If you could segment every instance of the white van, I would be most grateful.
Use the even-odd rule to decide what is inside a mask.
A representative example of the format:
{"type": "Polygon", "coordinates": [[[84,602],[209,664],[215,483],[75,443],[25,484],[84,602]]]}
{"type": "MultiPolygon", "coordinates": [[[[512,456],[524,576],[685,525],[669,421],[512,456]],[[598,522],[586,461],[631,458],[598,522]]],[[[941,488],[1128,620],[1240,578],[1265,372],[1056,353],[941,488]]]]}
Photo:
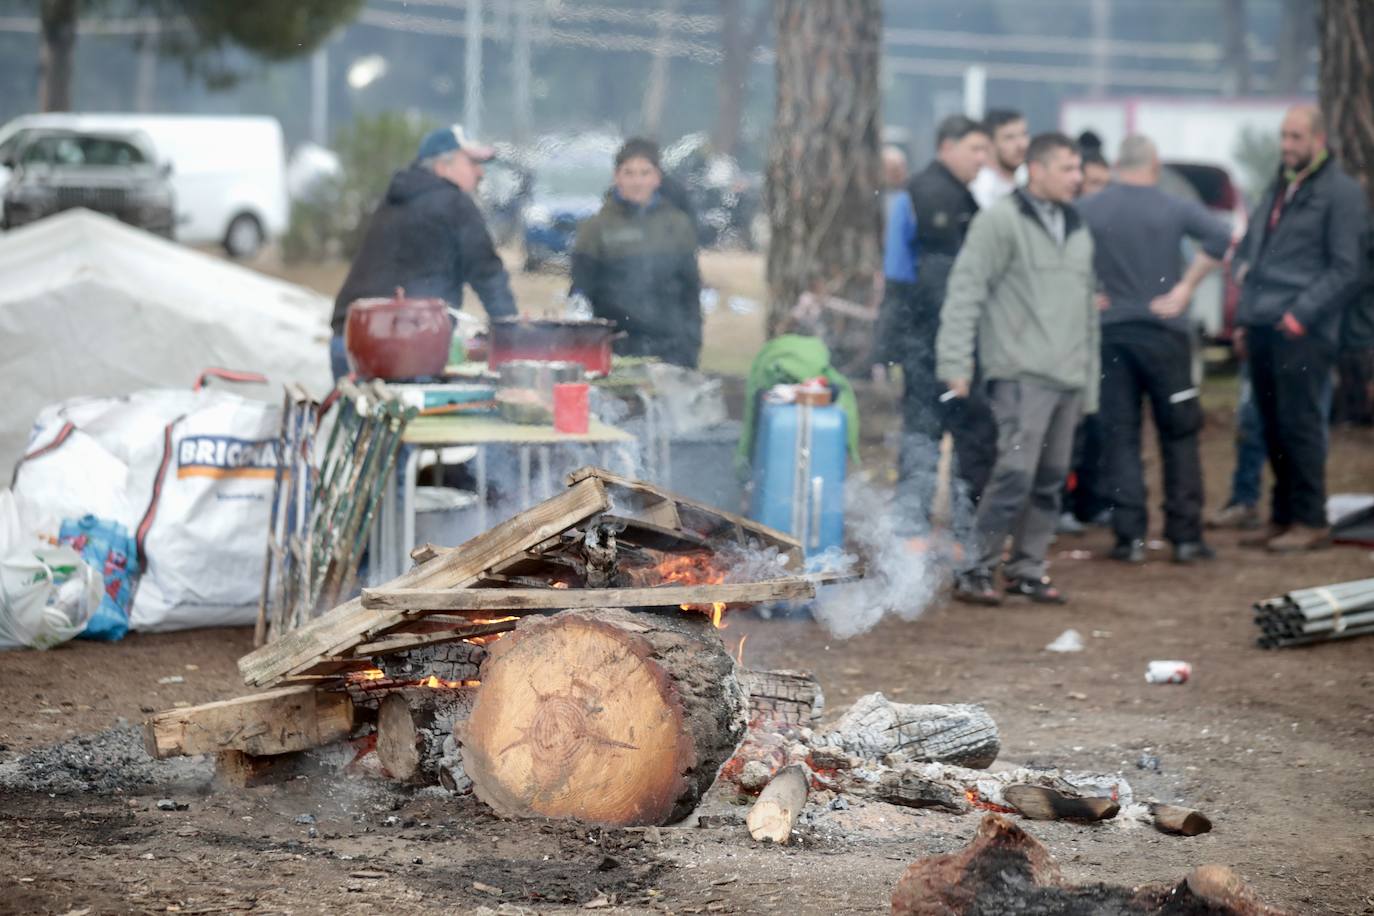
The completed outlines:
{"type": "MultiPolygon", "coordinates": [[[[193,244],[220,244],[233,257],[247,257],[257,252],[266,241],[285,233],[288,217],[284,143],[280,124],[275,118],[259,116],[222,116],[80,113],[45,113],[21,116],[0,127],[0,162],[26,129],[45,129],[142,131],[151,139],[159,159],[171,165],[171,182],[175,191],[177,212],[176,239],[193,244]]],[[[8,179],[8,171],[0,165],[0,190],[8,179]]]]}

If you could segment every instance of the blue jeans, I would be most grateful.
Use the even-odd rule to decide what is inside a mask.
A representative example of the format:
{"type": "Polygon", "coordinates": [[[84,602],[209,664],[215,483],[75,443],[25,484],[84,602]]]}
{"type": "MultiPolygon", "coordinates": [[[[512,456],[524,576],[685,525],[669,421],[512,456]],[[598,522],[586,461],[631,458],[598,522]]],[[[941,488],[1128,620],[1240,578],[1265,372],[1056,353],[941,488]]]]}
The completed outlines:
{"type": "MultiPolygon", "coordinates": [[[[1254,398],[1249,372],[1242,370],[1237,412],[1236,461],[1228,505],[1257,506],[1260,500],[1262,474],[1267,458],[1262,417],[1254,398]]],[[[1323,430],[1329,447],[1329,420],[1334,392],[1332,382],[1328,376],[1323,385],[1321,394],[1322,402],[1323,430]]]]}

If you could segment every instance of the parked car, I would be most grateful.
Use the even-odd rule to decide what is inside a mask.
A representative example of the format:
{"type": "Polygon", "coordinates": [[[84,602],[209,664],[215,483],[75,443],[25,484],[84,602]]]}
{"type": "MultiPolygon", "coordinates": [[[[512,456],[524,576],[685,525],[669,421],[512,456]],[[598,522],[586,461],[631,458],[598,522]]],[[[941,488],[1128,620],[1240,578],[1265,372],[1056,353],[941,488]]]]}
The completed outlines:
{"type": "Polygon", "coordinates": [[[711,153],[705,134],[690,134],[668,147],[663,154],[664,175],[685,189],[687,207],[697,226],[699,244],[704,247],[739,247],[756,251],[767,243],[767,220],[762,205],[762,177],[744,171],[733,157],[711,153]]]}
{"type": "Polygon", "coordinates": [[[7,229],[18,227],[65,210],[84,207],[168,238],[175,236],[175,197],[169,179],[169,167],[158,164],[150,143],[143,134],[35,129],[24,132],[0,152],[0,160],[9,171],[9,179],[4,191],[3,226],[7,229]]]}
{"type": "MultiPolygon", "coordinates": [[[[232,257],[249,257],[286,230],[289,210],[286,183],[286,161],[280,123],[272,117],[120,114],[48,113],[20,116],[0,127],[0,155],[26,131],[55,129],[83,132],[140,132],[149,138],[161,161],[171,165],[171,181],[177,204],[176,237],[185,243],[222,245],[232,257]]],[[[0,173],[0,186],[6,178],[0,173]]]]}

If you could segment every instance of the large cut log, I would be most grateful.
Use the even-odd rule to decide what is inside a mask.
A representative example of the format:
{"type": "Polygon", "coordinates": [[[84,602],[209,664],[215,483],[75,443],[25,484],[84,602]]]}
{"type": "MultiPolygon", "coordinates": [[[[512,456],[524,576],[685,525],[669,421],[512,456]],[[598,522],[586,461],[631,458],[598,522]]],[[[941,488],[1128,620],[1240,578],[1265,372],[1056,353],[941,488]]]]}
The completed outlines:
{"type": "Polygon", "coordinates": [[[1000,738],[995,723],[980,705],[918,705],[894,703],[878,692],[859,698],[824,737],[824,743],[838,746],[855,755],[880,760],[889,755],[911,761],[932,761],[979,769],[991,766],[1000,750],[1000,738]]]}
{"type": "Polygon", "coordinates": [[[353,728],[353,704],[346,694],[322,691],[310,686],[293,686],[229,700],[160,712],[147,720],[144,729],[145,746],[149,755],[155,758],[236,751],[255,756],[284,754],[318,746],[348,737],[353,728]]]}
{"type": "Polygon", "coordinates": [[[475,795],[503,816],[568,818],[604,825],[664,825],[688,815],[744,733],[744,698],[728,651],[703,615],[690,613],[655,614],[599,609],[523,620],[513,632],[489,646],[481,671],[482,686],[470,719],[456,728],[467,774],[473,781],[475,795]]]}
{"type": "Polygon", "coordinates": [[[433,784],[440,782],[440,772],[446,768],[452,771],[460,762],[453,736],[453,725],[469,716],[475,697],[475,688],[429,688],[419,687],[393,692],[383,699],[378,709],[376,754],[380,763],[391,777],[402,782],[433,784]]]}
{"type": "Polygon", "coordinates": [[[768,840],[781,844],[788,844],[792,830],[806,803],[808,795],[808,780],[804,768],[799,765],[789,765],[778,772],[762,791],[747,816],[746,823],[752,838],[758,841],[768,840]]]}
{"type": "Polygon", "coordinates": [[[892,895],[893,916],[980,916],[997,913],[1109,913],[1124,916],[1279,916],[1279,912],[1263,904],[1229,868],[1212,865],[1196,868],[1177,884],[1127,887],[1098,884],[1076,886],[1065,883],[1057,865],[1043,845],[1010,820],[997,814],[986,815],[974,839],[963,851],[923,858],[910,865],[899,881],[892,895]]]}

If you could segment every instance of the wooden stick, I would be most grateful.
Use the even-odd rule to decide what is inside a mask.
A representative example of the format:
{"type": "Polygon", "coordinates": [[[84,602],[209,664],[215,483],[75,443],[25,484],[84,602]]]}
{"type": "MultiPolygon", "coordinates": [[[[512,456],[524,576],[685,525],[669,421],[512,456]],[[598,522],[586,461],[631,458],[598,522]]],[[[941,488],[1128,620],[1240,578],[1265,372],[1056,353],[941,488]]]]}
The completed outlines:
{"type": "Polygon", "coordinates": [[[144,732],[145,746],[150,756],[160,758],[235,750],[254,756],[275,755],[307,749],[347,737],[353,726],[353,704],[346,694],[321,691],[306,685],[283,688],[256,695],[160,712],[146,721],[144,732]]]}
{"type": "Polygon", "coordinates": [[[781,844],[789,843],[792,830],[807,800],[808,790],[806,773],[800,765],[792,764],[780,770],[763,790],[747,816],[746,823],[752,838],[759,841],[768,840],[781,844]]]}
{"type": "Polygon", "coordinates": [[[742,603],[811,598],[815,592],[814,584],[800,576],[759,582],[707,585],[612,589],[481,589],[465,588],[441,590],[412,588],[364,589],[362,600],[364,608],[407,611],[492,610],[506,611],[611,607],[670,607],[685,604],[742,603]]]}
{"type": "Polygon", "coordinates": [[[1211,831],[1212,827],[1210,820],[1200,812],[1194,809],[1161,803],[1151,803],[1149,807],[1153,820],[1154,826],[1162,832],[1190,836],[1194,836],[1211,831]]]}
{"type": "Polygon", "coordinates": [[[507,632],[514,629],[517,621],[512,620],[472,626],[463,628],[430,633],[395,633],[383,639],[361,645],[352,650],[354,657],[385,655],[397,651],[438,645],[474,637],[507,632]]]}

